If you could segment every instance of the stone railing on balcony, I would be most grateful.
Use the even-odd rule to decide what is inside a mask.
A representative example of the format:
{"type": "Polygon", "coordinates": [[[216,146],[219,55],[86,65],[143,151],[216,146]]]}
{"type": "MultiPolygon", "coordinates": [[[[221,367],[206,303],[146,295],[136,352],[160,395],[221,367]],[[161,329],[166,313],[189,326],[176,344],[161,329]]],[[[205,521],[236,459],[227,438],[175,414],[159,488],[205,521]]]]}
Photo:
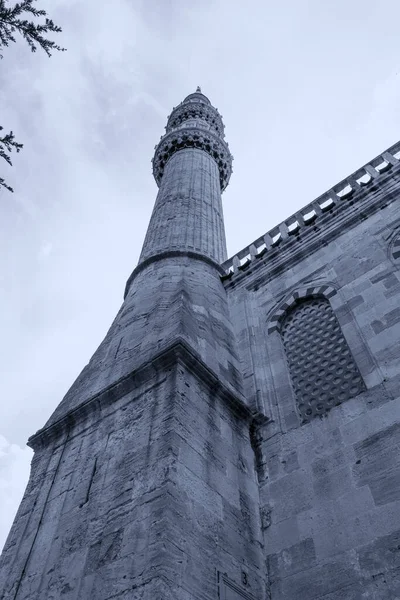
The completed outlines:
{"type": "Polygon", "coordinates": [[[267,257],[270,252],[291,238],[295,240],[308,226],[318,224],[318,221],[330,211],[334,212],[332,218],[336,218],[348,205],[350,200],[353,205],[362,191],[365,198],[369,196],[364,193],[371,184],[379,184],[380,178],[400,163],[400,141],[377,157],[300,210],[246,247],[222,264],[225,274],[221,276],[222,280],[228,280],[251,266],[263,256],[267,257]]]}

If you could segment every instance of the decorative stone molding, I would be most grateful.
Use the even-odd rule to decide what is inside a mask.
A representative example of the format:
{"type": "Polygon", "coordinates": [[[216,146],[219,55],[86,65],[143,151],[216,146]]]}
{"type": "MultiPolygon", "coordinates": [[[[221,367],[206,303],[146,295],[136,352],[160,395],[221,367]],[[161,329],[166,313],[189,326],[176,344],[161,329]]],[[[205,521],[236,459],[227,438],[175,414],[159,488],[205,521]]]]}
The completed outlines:
{"type": "Polygon", "coordinates": [[[185,148],[197,148],[209,154],[216,162],[219,169],[221,192],[227,187],[231,175],[233,158],[229,150],[228,144],[224,140],[224,127],[221,116],[216,108],[212,106],[208,98],[202,94],[199,87],[195,92],[187,96],[179,106],[174,108],[168,119],[166,130],[166,134],[155,148],[155,154],[153,160],[153,174],[158,185],[160,184],[166,164],[174,153],[185,148]]]}
{"type": "Polygon", "coordinates": [[[217,262],[205,255],[198,252],[187,250],[167,250],[169,251],[159,252],[148,257],[138,264],[128,279],[126,285],[124,295],[124,300],[126,299],[133,281],[136,276],[145,268],[149,265],[155,262],[169,258],[178,257],[186,257],[203,262],[210,265],[216,269],[222,276],[223,272],[222,267],[217,262]]]}
{"type": "Polygon", "coordinates": [[[306,298],[318,297],[323,297],[329,300],[332,296],[336,294],[336,290],[328,284],[306,287],[294,291],[280,303],[269,318],[268,333],[269,334],[275,331],[279,331],[284,317],[288,310],[296,304],[300,300],[306,298]]]}
{"type": "Polygon", "coordinates": [[[196,148],[204,151],[210,155],[216,162],[218,166],[220,175],[220,183],[222,192],[227,187],[232,171],[232,162],[233,158],[226,143],[221,139],[210,132],[195,128],[187,128],[180,130],[175,130],[164,136],[156,148],[153,163],[153,174],[158,185],[160,185],[166,164],[173,154],[180,150],[187,148],[196,148]]]}
{"type": "Polygon", "coordinates": [[[205,383],[215,396],[219,397],[229,405],[234,414],[250,423],[253,416],[242,394],[231,386],[221,382],[217,374],[209,368],[183,338],[178,338],[146,363],[93,396],[58,420],[38,431],[28,439],[28,446],[35,450],[45,446],[52,442],[56,443],[62,436],[69,435],[75,428],[84,427],[89,420],[101,419],[107,406],[111,405],[121,398],[125,396],[133,389],[152,379],[158,370],[166,369],[170,365],[175,364],[177,360],[205,383]]]}
{"type": "Polygon", "coordinates": [[[187,120],[200,119],[208,123],[210,126],[219,136],[224,137],[224,126],[221,117],[216,109],[201,102],[191,102],[189,103],[183,103],[176,108],[169,117],[166,129],[167,133],[171,132],[174,129],[178,128],[187,120]]]}
{"type": "MultiPolygon", "coordinates": [[[[398,190],[392,188],[386,192],[392,179],[400,176],[400,142],[398,142],[293,215],[272,229],[222,264],[226,274],[223,279],[229,280],[229,286],[244,278],[259,265],[268,263],[271,269],[280,262],[282,253],[286,250],[285,268],[288,268],[288,256],[293,262],[299,254],[299,242],[302,242],[302,251],[314,244],[323,243],[325,239],[331,240],[334,233],[360,220],[364,219],[377,210],[398,199],[398,190]]],[[[396,246],[396,256],[399,249],[396,246]]]]}

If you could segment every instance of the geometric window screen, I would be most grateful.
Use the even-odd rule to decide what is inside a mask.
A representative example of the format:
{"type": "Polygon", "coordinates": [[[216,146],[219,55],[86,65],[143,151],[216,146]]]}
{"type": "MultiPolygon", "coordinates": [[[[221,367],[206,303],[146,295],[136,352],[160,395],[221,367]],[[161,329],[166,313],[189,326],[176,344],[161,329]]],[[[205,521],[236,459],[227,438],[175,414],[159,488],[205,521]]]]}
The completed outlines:
{"type": "Polygon", "coordinates": [[[299,301],[286,313],[280,330],[288,363],[292,384],[296,395],[297,405],[303,424],[317,416],[326,413],[333,407],[361,393],[365,388],[364,383],[352,356],[339,324],[328,300],[322,297],[312,297],[299,301]]]}

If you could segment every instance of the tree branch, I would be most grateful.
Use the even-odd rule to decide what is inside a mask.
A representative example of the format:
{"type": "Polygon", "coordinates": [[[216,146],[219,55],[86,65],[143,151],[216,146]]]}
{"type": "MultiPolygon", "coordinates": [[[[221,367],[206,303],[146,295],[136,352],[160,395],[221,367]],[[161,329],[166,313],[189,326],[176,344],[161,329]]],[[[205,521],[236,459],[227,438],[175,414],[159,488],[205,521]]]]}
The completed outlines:
{"type": "MultiPolygon", "coordinates": [[[[46,39],[45,34],[52,32],[59,33],[63,30],[51,20],[47,18],[45,10],[37,8],[32,4],[38,0],[22,0],[18,2],[12,7],[9,6],[9,0],[0,0],[0,59],[3,58],[2,52],[3,48],[8,47],[12,43],[16,43],[15,32],[18,32],[26,41],[32,52],[35,52],[39,46],[50,58],[52,50],[65,51],[65,48],[62,48],[53,41],[46,39]],[[27,15],[31,15],[35,18],[46,17],[44,22],[40,23],[36,23],[25,18],[27,15]]],[[[12,165],[10,154],[14,149],[17,153],[22,149],[23,145],[15,141],[14,135],[12,131],[7,134],[2,136],[0,133],[0,158],[2,158],[10,165],[12,165]]],[[[12,192],[13,190],[0,176],[0,191],[2,187],[12,192]]],[[[0,132],[4,130],[0,125],[0,132]]]]}

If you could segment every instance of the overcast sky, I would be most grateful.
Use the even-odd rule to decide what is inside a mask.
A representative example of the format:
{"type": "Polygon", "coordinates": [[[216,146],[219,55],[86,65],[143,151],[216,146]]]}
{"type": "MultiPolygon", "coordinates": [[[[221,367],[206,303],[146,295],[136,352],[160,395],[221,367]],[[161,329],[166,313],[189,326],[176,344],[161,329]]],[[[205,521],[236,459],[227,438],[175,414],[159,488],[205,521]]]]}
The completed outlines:
{"type": "Polygon", "coordinates": [[[32,54],[22,41],[5,50],[0,66],[0,125],[13,130],[24,148],[9,169],[3,160],[0,172],[15,189],[15,193],[0,192],[0,324],[2,339],[0,354],[1,405],[0,410],[0,548],[4,541],[28,478],[31,451],[24,446],[28,436],[41,428],[104,336],[121,303],[125,282],[136,265],[157,190],[151,171],[151,158],[172,108],[199,85],[224,117],[227,141],[235,158],[233,177],[223,197],[229,256],[236,252],[400,139],[400,5],[398,0],[288,0],[279,3],[268,0],[115,0],[107,3],[96,0],[39,0],[38,7],[44,7],[64,32],[55,39],[69,49],[48,59],[43,53],[32,54]]]}

